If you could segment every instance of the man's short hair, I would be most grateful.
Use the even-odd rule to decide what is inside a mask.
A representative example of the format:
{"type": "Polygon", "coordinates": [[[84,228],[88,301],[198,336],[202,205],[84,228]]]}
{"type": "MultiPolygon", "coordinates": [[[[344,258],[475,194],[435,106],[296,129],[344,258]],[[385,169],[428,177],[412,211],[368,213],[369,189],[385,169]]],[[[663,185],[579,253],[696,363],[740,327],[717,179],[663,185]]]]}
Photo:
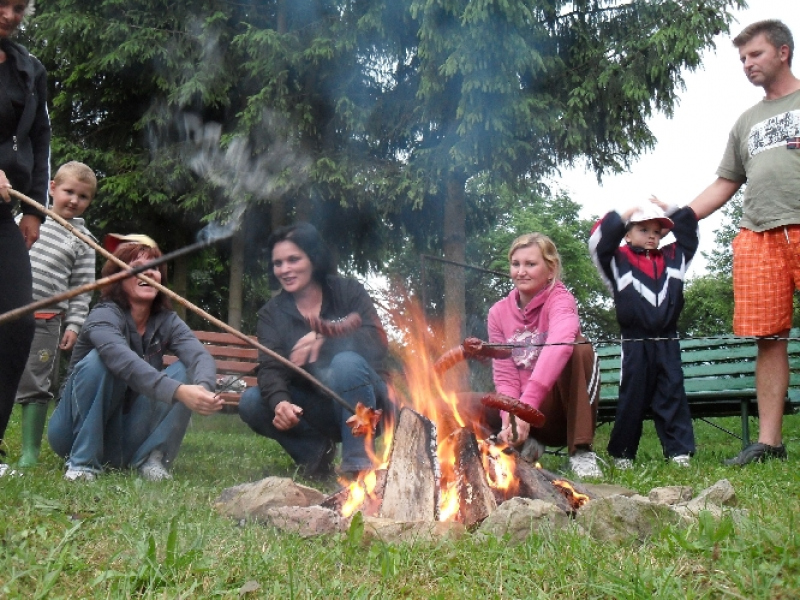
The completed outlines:
{"type": "Polygon", "coordinates": [[[749,42],[755,37],[760,34],[764,34],[769,43],[778,49],[785,45],[789,48],[789,52],[788,65],[791,66],[794,47],[793,37],[789,28],[782,21],[772,19],[755,22],[749,25],[738,35],[733,40],[733,44],[736,48],[740,48],[749,42]]]}
{"type": "Polygon", "coordinates": [[[95,174],[92,169],[83,163],[76,161],[69,161],[61,166],[57,171],[54,177],[55,185],[61,184],[64,179],[68,177],[86,184],[90,185],[92,189],[92,198],[96,192],[97,184],[97,179],[95,174]]]}

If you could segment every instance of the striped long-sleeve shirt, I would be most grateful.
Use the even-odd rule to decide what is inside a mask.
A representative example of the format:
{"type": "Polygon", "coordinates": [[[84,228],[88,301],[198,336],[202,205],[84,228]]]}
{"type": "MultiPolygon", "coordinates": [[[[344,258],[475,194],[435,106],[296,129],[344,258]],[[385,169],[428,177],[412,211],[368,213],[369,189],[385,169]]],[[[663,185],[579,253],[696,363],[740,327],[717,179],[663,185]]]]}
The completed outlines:
{"type": "MultiPolygon", "coordinates": [[[[39,238],[30,249],[33,283],[33,300],[37,301],[93,281],[95,277],[95,250],[51,218],[47,218],[41,227],[39,238]]],[[[47,309],[66,313],[64,321],[66,328],[79,333],[88,313],[92,294],[86,292],[47,309]]],[[[85,228],[84,219],[76,217],[68,221],[77,229],[92,238],[92,234],[85,228]]]]}

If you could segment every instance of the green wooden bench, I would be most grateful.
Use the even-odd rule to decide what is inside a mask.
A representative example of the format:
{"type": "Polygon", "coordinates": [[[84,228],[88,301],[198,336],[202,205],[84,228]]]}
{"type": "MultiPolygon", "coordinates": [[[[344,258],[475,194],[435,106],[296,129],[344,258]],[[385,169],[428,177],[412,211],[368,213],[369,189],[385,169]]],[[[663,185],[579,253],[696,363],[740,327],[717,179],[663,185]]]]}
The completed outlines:
{"type": "MultiPolygon", "coordinates": [[[[681,339],[682,360],[685,384],[689,405],[693,419],[699,419],[741,440],[743,447],[750,443],[749,417],[758,416],[755,386],[755,362],[757,350],[754,339],[740,339],[732,337],[728,339],[681,339]],[[739,416],[741,420],[741,436],[709,420],[713,418],[739,416]]],[[[621,345],[597,345],[597,352],[600,360],[601,382],[601,392],[598,410],[598,425],[614,422],[618,399],[621,345]]],[[[788,345],[790,368],[790,387],[783,414],[795,414],[800,408],[800,341],[790,341],[788,345]]],[[[795,329],[790,332],[790,338],[800,337],[800,330],[795,329]]],[[[652,419],[652,414],[648,410],[647,418],[652,419]]]]}

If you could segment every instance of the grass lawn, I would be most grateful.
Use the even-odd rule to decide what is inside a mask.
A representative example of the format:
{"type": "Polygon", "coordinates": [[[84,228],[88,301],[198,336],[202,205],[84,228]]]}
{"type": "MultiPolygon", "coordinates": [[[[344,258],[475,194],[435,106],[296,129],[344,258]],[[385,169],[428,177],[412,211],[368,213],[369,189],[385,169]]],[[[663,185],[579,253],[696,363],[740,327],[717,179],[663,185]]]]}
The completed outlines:
{"type": "MultiPolygon", "coordinates": [[[[739,468],[724,468],[719,461],[738,452],[739,442],[699,421],[694,423],[699,452],[689,470],[663,463],[652,424],[647,424],[636,469],[626,472],[607,471],[606,480],[646,494],[653,487],[674,484],[691,485],[698,491],[725,477],[731,481],[748,518],[736,524],[729,518],[683,530],[665,529],[646,544],[601,544],[572,530],[530,536],[525,545],[509,546],[503,539],[446,541],[423,544],[361,543],[355,529],[344,535],[305,540],[255,523],[240,522],[216,515],[211,503],[225,487],[271,475],[292,476],[292,463],[274,443],[252,434],[233,414],[194,418],[174,470],[174,481],[148,484],[129,473],[110,473],[89,484],[62,481],[63,463],[45,446],[40,466],[20,477],[0,479],[0,598],[455,598],[613,598],[617,600],[655,598],[791,599],[800,597],[800,461],[800,416],[787,417],[783,428],[791,459],[739,468]]],[[[19,450],[19,410],[15,410],[6,439],[13,461],[19,450]]],[[[598,431],[597,447],[602,457],[609,433],[608,425],[598,431]]],[[[546,456],[542,465],[556,471],[562,464],[560,457],[546,456]]],[[[717,422],[735,430],[738,419],[721,419],[717,422]]]]}

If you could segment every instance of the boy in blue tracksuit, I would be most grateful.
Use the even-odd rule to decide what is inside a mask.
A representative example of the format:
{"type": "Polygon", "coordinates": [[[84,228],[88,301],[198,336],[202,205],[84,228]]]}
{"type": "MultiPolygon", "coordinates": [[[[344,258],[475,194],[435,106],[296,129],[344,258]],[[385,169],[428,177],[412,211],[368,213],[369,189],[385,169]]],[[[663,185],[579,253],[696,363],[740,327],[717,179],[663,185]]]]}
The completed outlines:
{"type": "Polygon", "coordinates": [[[665,456],[681,466],[688,466],[695,447],[693,428],[684,386],[679,343],[677,339],[677,321],[684,304],[683,289],[685,275],[698,246],[698,220],[690,208],[670,207],[653,197],[649,206],[630,209],[621,215],[615,211],[609,212],[593,227],[589,243],[592,259],[613,295],[622,335],[622,364],[618,406],[608,448],[617,468],[631,468],[637,452],[647,409],[652,409],[655,425],[665,456]],[[660,240],[672,230],[676,241],[659,249],[660,240]]]}

